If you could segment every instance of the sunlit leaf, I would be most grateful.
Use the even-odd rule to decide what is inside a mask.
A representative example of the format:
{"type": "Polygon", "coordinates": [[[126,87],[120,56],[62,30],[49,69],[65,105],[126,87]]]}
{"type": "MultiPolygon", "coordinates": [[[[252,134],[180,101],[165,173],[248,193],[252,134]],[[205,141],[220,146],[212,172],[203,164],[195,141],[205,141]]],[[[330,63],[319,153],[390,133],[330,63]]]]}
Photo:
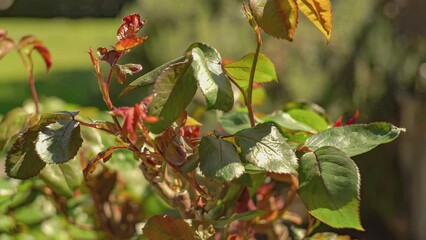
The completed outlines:
{"type": "Polygon", "coordinates": [[[290,130],[301,131],[310,132],[315,134],[316,130],[309,126],[303,123],[298,121],[291,116],[287,113],[281,111],[277,111],[268,116],[264,119],[262,119],[266,122],[273,122],[282,127],[290,130]]]}
{"type": "Polygon", "coordinates": [[[196,80],[193,76],[192,69],[190,66],[191,62],[187,61],[171,65],[166,69],[165,69],[158,78],[154,86],[154,91],[153,89],[154,96],[150,105],[148,113],[149,115],[159,117],[159,121],[155,123],[147,125],[150,131],[154,133],[160,133],[174,122],[186,108],[194,96],[197,89],[197,85],[196,80]]]}
{"type": "Polygon", "coordinates": [[[364,230],[360,223],[359,210],[359,206],[360,178],[358,169],[354,162],[342,151],[333,147],[322,147],[314,152],[310,152],[303,155],[300,161],[299,176],[299,187],[297,191],[301,199],[309,211],[314,217],[327,224],[335,228],[353,228],[359,230],[364,230]]]}
{"type": "Polygon", "coordinates": [[[316,150],[324,146],[332,146],[341,150],[351,157],[364,153],[372,149],[381,144],[390,142],[397,138],[401,132],[405,131],[405,129],[395,127],[391,124],[383,122],[375,122],[377,123],[363,124],[356,124],[328,129],[320,132],[308,138],[304,145],[308,146],[311,150],[316,150]]]}
{"type": "Polygon", "coordinates": [[[297,5],[296,0],[249,0],[249,5],[254,18],[259,26],[268,34],[274,37],[285,39],[292,41],[295,30],[297,26],[298,13],[298,9],[297,5]]]}
{"type": "Polygon", "coordinates": [[[328,124],[326,120],[321,116],[313,111],[309,110],[301,109],[293,109],[289,111],[288,110],[288,114],[294,119],[298,122],[306,125],[316,130],[316,131],[320,131],[324,130],[328,128],[328,124]]]}
{"type": "Polygon", "coordinates": [[[194,73],[194,77],[198,80],[198,84],[206,99],[207,105],[207,109],[217,109],[225,111],[231,110],[233,106],[234,100],[233,92],[229,81],[226,77],[221,68],[221,59],[219,53],[214,49],[206,45],[200,43],[200,44],[194,46],[191,50],[193,61],[191,65],[194,73]]]}
{"type": "Polygon", "coordinates": [[[153,240],[173,239],[180,240],[195,240],[195,231],[182,219],[176,219],[166,215],[161,216],[155,216],[150,218],[145,225],[143,229],[143,233],[148,239],[153,240]]]}
{"type": "MultiPolygon", "coordinates": [[[[33,50],[37,51],[42,57],[45,63],[47,70],[51,70],[50,69],[52,65],[52,62],[50,53],[48,49],[42,44],[38,44],[34,46],[33,50]]],[[[29,57],[31,58],[31,53],[29,57]]]]}
{"type": "Polygon", "coordinates": [[[240,131],[235,134],[235,140],[237,145],[241,147],[242,154],[247,161],[259,167],[271,172],[282,173],[289,173],[293,174],[297,172],[298,164],[296,156],[294,152],[286,142],[286,140],[276,126],[271,123],[263,123],[251,128],[245,129],[240,131]]]}
{"type": "Polygon", "coordinates": [[[329,41],[331,37],[332,23],[332,8],[330,0],[297,0],[297,2],[299,9],[327,38],[327,41],[329,41]]]}
{"type": "Polygon", "coordinates": [[[13,40],[11,38],[7,37],[7,31],[2,29],[0,29],[0,59],[6,55],[12,50],[15,48],[15,44],[13,40]]]}
{"type": "Polygon", "coordinates": [[[57,163],[55,164],[67,162],[72,159],[77,153],[83,141],[80,135],[80,124],[73,119],[63,119],[56,122],[48,124],[47,126],[42,127],[37,139],[36,144],[36,150],[41,159],[46,163],[50,164],[57,163]]]}
{"type": "Polygon", "coordinates": [[[117,38],[118,40],[115,46],[116,50],[118,51],[122,51],[130,49],[142,43],[146,38],[145,36],[138,37],[137,34],[141,28],[145,25],[146,21],[141,21],[139,14],[133,14],[127,16],[123,18],[122,23],[118,29],[117,32],[117,38]]]}
{"type": "MultiPolygon", "coordinates": [[[[254,58],[254,53],[249,53],[241,58],[240,60],[233,62],[225,64],[224,67],[226,74],[236,81],[241,87],[246,88],[248,87],[251,69],[252,69],[252,65],[254,58]]],[[[273,81],[277,81],[277,77],[274,64],[263,54],[259,54],[258,62],[257,62],[255,75],[254,82],[259,83],[263,83],[273,81]]]]}
{"type": "Polygon", "coordinates": [[[240,159],[236,149],[234,145],[227,141],[210,136],[207,136],[202,139],[199,147],[200,163],[200,170],[206,177],[215,179],[222,182],[230,181],[241,176],[244,172],[244,167],[240,159]]]}
{"type": "Polygon", "coordinates": [[[46,165],[41,159],[36,152],[35,147],[35,142],[38,136],[39,132],[39,126],[36,126],[29,129],[24,133],[19,136],[8,153],[6,159],[6,172],[9,177],[21,179],[26,179],[34,176],[38,174],[44,167],[46,165]]]}
{"type": "Polygon", "coordinates": [[[177,58],[170,61],[145,74],[132,82],[121,92],[120,96],[124,95],[125,94],[134,89],[141,87],[149,86],[155,83],[158,78],[165,69],[174,64],[185,60],[186,56],[182,56],[182,57],[177,58]]]}

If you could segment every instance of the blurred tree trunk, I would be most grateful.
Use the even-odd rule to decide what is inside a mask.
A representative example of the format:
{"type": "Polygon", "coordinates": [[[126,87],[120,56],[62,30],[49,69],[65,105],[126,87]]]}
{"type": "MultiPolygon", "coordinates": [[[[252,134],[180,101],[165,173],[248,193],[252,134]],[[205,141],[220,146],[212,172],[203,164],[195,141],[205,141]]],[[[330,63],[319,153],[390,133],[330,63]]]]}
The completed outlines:
{"type": "Polygon", "coordinates": [[[425,143],[426,141],[426,125],[423,123],[426,118],[426,98],[423,96],[416,96],[405,94],[399,97],[401,116],[400,120],[401,126],[407,128],[407,132],[402,137],[400,141],[400,155],[401,165],[406,182],[405,186],[408,194],[410,215],[410,220],[409,227],[411,235],[411,239],[421,240],[426,238],[426,151],[425,143]]]}

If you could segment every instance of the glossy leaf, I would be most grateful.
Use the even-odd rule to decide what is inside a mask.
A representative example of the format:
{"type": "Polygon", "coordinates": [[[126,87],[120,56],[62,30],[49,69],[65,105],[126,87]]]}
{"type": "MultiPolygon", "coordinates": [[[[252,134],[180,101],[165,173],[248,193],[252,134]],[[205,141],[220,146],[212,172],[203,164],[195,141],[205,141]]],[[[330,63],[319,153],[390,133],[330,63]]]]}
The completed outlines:
{"type": "Polygon", "coordinates": [[[200,163],[200,170],[206,177],[210,178],[215,179],[220,182],[230,181],[241,176],[244,172],[244,167],[240,159],[236,149],[234,145],[227,141],[210,136],[207,136],[202,139],[199,147],[200,163]]]}
{"type": "Polygon", "coordinates": [[[295,30],[297,26],[298,13],[298,9],[297,5],[296,0],[249,0],[249,5],[254,18],[259,26],[268,34],[272,36],[277,38],[286,39],[292,41],[295,30]]]}
{"type": "Polygon", "coordinates": [[[59,163],[63,163],[68,161],[72,159],[77,153],[82,144],[82,139],[80,135],[80,124],[72,119],[63,119],[56,122],[48,124],[49,125],[43,127],[40,132],[36,141],[36,150],[41,159],[46,163],[50,164],[59,163]]]}
{"type": "Polygon", "coordinates": [[[164,215],[162,216],[155,216],[150,218],[144,226],[143,231],[144,236],[151,240],[173,239],[180,240],[195,240],[195,231],[182,219],[177,219],[164,215]]]}
{"type": "Polygon", "coordinates": [[[299,187],[297,191],[301,199],[311,214],[319,220],[335,228],[351,228],[359,230],[364,230],[360,223],[359,210],[360,177],[358,169],[354,162],[342,151],[333,147],[322,147],[314,152],[310,152],[303,155],[300,161],[299,176],[299,187]]]}
{"type": "Polygon", "coordinates": [[[331,37],[332,23],[332,8],[330,0],[297,0],[298,8],[327,38],[327,41],[329,41],[331,37]]]}
{"type": "Polygon", "coordinates": [[[100,46],[97,50],[97,53],[99,57],[99,60],[104,61],[110,64],[110,66],[111,66],[115,65],[122,54],[122,53],[116,50],[109,50],[105,48],[101,47],[100,46]]]}
{"type": "Polygon", "coordinates": [[[39,126],[36,126],[29,129],[24,133],[19,136],[8,153],[6,159],[6,165],[5,163],[6,172],[9,177],[21,179],[27,179],[32,177],[36,175],[43,169],[46,164],[43,162],[36,152],[35,147],[35,142],[37,138],[38,134],[39,126]]]}
{"type": "Polygon", "coordinates": [[[266,122],[273,122],[282,127],[290,130],[301,131],[309,132],[313,133],[317,132],[316,130],[309,126],[303,123],[298,121],[291,116],[287,113],[281,111],[277,111],[272,114],[264,119],[262,119],[266,122]]]}
{"type": "Polygon", "coordinates": [[[306,125],[316,130],[316,131],[320,131],[324,130],[328,128],[328,124],[324,118],[318,114],[314,112],[309,110],[299,109],[294,109],[289,111],[288,112],[288,113],[291,117],[297,121],[306,125]]]}
{"type": "Polygon", "coordinates": [[[76,161],[70,161],[66,163],[62,164],[50,164],[45,167],[41,172],[39,176],[42,178],[46,185],[50,187],[55,193],[66,196],[71,197],[73,196],[73,191],[81,185],[83,178],[81,166],[80,161],[74,160],[76,161]]]}
{"type": "MultiPolygon", "coordinates": [[[[236,81],[241,87],[246,88],[248,87],[251,69],[252,69],[252,65],[254,58],[254,53],[249,53],[241,58],[240,60],[226,64],[224,67],[226,74],[236,81]]],[[[277,81],[277,77],[274,64],[272,63],[270,59],[263,54],[259,54],[258,62],[257,62],[255,75],[254,82],[259,83],[263,83],[273,81],[277,81]]]]}
{"type": "Polygon", "coordinates": [[[243,129],[250,128],[251,124],[250,125],[250,120],[247,114],[248,113],[240,112],[231,112],[233,113],[228,113],[219,118],[219,122],[225,132],[232,134],[233,134],[243,129]]]}
{"type": "Polygon", "coordinates": [[[147,125],[150,131],[154,133],[160,133],[173,123],[186,108],[194,96],[197,89],[197,84],[192,72],[192,70],[190,66],[191,62],[187,61],[171,65],[158,77],[153,89],[154,96],[148,110],[148,114],[152,116],[159,117],[159,121],[153,124],[147,125]]]}
{"type": "Polygon", "coordinates": [[[145,74],[132,82],[122,91],[120,95],[123,95],[134,89],[141,87],[149,86],[155,83],[158,78],[165,69],[172,65],[185,60],[184,56],[177,58],[170,61],[145,74]]]}
{"type": "Polygon", "coordinates": [[[304,145],[308,146],[311,150],[316,150],[324,146],[332,146],[341,150],[351,157],[367,152],[379,145],[390,142],[397,138],[401,132],[405,131],[405,129],[395,127],[391,124],[383,122],[375,122],[377,123],[365,124],[356,124],[334,128],[330,128],[324,131],[318,133],[308,138],[304,145]]]}
{"type": "Polygon", "coordinates": [[[298,164],[296,156],[294,152],[286,142],[286,140],[276,126],[271,123],[263,123],[252,128],[241,130],[235,134],[235,140],[237,145],[241,147],[242,154],[247,161],[259,167],[271,172],[282,173],[289,173],[294,174],[297,172],[298,164]]]}
{"type": "Polygon", "coordinates": [[[207,109],[217,109],[225,111],[231,110],[233,106],[234,100],[233,92],[229,81],[224,74],[221,69],[221,65],[220,56],[215,49],[206,47],[209,55],[206,56],[202,50],[198,47],[194,47],[191,51],[193,59],[191,66],[193,68],[194,76],[198,81],[198,85],[203,93],[205,97],[207,104],[207,109]],[[218,56],[208,58],[208,56],[215,54],[218,56]]]}

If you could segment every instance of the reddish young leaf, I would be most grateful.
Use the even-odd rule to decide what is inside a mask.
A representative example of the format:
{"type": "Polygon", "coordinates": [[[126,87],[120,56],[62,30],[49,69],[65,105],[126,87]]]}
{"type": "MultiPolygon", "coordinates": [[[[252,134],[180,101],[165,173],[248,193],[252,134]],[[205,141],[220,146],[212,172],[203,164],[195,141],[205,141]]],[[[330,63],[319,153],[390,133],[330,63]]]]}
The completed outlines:
{"type": "Polygon", "coordinates": [[[6,55],[14,48],[15,48],[15,44],[13,40],[8,37],[7,36],[7,31],[3,29],[0,29],[0,59],[6,55]]]}
{"type": "Polygon", "coordinates": [[[52,64],[50,52],[48,50],[42,43],[34,45],[33,50],[36,50],[42,57],[45,63],[47,70],[49,71],[50,67],[51,69],[52,64]]]}
{"type": "Polygon", "coordinates": [[[354,123],[356,123],[354,122],[358,119],[359,115],[359,110],[357,109],[353,116],[348,120],[347,119],[346,125],[350,125],[354,123]]]}
{"type": "Polygon", "coordinates": [[[115,150],[122,148],[127,148],[123,146],[113,146],[111,147],[98,153],[86,166],[83,170],[84,179],[85,177],[87,180],[88,175],[92,173],[96,170],[98,162],[101,160],[103,160],[103,162],[107,162],[112,156],[115,150]]]}
{"type": "Polygon", "coordinates": [[[42,44],[42,42],[34,36],[32,35],[27,35],[23,37],[22,37],[19,42],[18,45],[18,49],[20,50],[24,48],[29,46],[33,46],[42,44]]]}
{"type": "Polygon", "coordinates": [[[122,134],[125,136],[130,135],[130,141],[135,142],[137,137],[136,130],[139,124],[143,125],[143,121],[151,122],[155,122],[159,120],[157,117],[151,116],[147,116],[146,112],[149,104],[152,98],[153,97],[148,97],[143,99],[140,103],[136,104],[132,107],[123,107],[115,108],[111,113],[112,115],[121,117],[124,119],[123,126],[122,134]]]}
{"type": "Polygon", "coordinates": [[[15,46],[15,45],[12,39],[8,38],[9,37],[4,37],[0,36],[0,59],[9,53],[15,46]]]}
{"type": "Polygon", "coordinates": [[[122,53],[119,52],[115,50],[107,50],[106,48],[100,47],[97,50],[97,54],[99,55],[99,59],[108,63],[112,66],[116,64],[117,63],[119,58],[121,57],[122,53]]]}
{"type": "Polygon", "coordinates": [[[113,66],[113,73],[118,83],[123,84],[126,80],[127,79],[127,75],[132,75],[135,73],[139,72],[143,69],[141,65],[139,64],[131,64],[119,65],[117,64],[113,66]]]}
{"type": "Polygon", "coordinates": [[[116,50],[119,51],[124,51],[132,48],[142,43],[146,38],[145,36],[138,37],[137,34],[140,29],[144,26],[145,22],[146,21],[141,21],[139,14],[133,14],[127,16],[123,18],[122,23],[118,29],[117,33],[117,37],[118,41],[115,46],[116,50]]]}

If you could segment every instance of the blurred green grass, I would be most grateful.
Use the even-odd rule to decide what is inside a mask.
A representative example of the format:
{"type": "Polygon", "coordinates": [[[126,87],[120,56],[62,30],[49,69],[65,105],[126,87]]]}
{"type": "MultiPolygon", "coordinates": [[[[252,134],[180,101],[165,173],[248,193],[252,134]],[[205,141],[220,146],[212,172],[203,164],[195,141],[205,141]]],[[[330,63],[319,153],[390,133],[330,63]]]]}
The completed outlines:
{"type": "MultiPolygon", "coordinates": [[[[1,28],[6,29],[10,37],[17,41],[23,36],[31,34],[42,40],[51,52],[53,64],[51,71],[48,74],[41,57],[35,56],[35,76],[36,84],[40,97],[56,95],[71,102],[99,104],[98,96],[92,96],[94,91],[97,87],[92,69],[92,66],[87,52],[90,46],[95,49],[99,46],[109,46],[115,43],[116,30],[121,21],[117,19],[83,19],[79,20],[59,19],[49,19],[5,18],[1,20],[1,28]]],[[[12,52],[0,60],[0,114],[3,114],[14,107],[21,105],[23,101],[31,97],[24,68],[17,53],[12,52]]]]}

